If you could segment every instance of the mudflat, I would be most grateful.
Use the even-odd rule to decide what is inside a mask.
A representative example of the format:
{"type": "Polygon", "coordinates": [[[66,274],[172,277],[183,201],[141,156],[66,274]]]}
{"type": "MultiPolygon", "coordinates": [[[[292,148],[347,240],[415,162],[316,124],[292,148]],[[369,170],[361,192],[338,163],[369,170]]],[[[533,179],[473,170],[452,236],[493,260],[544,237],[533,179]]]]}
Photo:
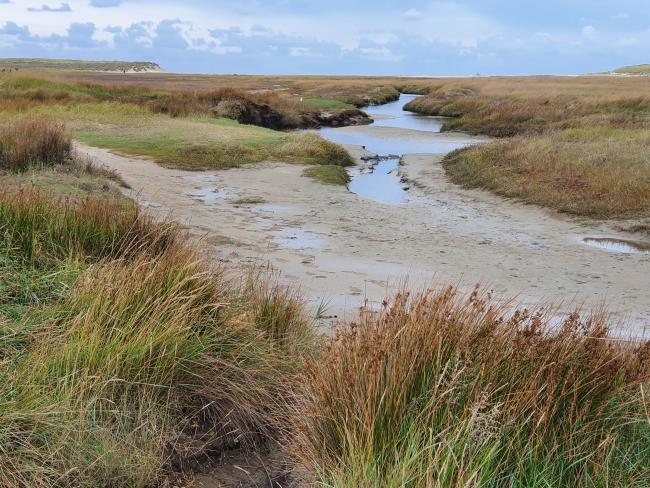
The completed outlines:
{"type": "MultiPolygon", "coordinates": [[[[385,204],[358,196],[343,186],[326,186],[302,176],[305,166],[272,162],[221,171],[191,172],[164,168],[145,158],[123,156],[101,149],[79,145],[78,151],[119,172],[142,204],[183,221],[194,235],[213,245],[216,259],[236,265],[272,266],[287,283],[300,283],[301,292],[315,307],[322,302],[328,304],[328,314],[341,320],[355,316],[358,307],[366,300],[377,303],[405,284],[407,276],[410,289],[453,283],[469,288],[480,282],[501,297],[512,297],[521,305],[551,301],[567,311],[577,306],[598,307],[605,304],[617,322],[626,327],[621,334],[644,335],[650,328],[650,309],[647,298],[647,275],[650,253],[619,253],[588,246],[584,239],[590,237],[630,238],[606,223],[581,222],[552,212],[506,200],[480,190],[466,190],[449,182],[440,164],[441,154],[413,154],[404,156],[398,172],[410,187],[408,204],[385,204]]],[[[468,137],[461,134],[426,134],[426,138],[460,142],[468,137]]],[[[370,153],[357,146],[346,146],[359,161],[370,153]]],[[[372,129],[355,127],[340,131],[366,131],[372,129]]],[[[401,129],[382,127],[385,135],[401,129]]]]}

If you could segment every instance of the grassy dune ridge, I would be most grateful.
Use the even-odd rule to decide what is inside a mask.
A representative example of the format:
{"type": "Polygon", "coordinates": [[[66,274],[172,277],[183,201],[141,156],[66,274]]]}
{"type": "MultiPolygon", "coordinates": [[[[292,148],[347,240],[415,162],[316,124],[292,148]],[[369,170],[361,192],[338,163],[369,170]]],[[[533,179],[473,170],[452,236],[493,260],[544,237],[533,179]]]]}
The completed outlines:
{"type": "Polygon", "coordinates": [[[454,182],[471,187],[485,188],[500,194],[577,215],[605,219],[615,218],[644,219],[650,218],[650,163],[646,133],[650,124],[650,87],[641,80],[601,76],[576,79],[556,79],[552,78],[469,80],[465,82],[455,81],[433,87],[428,95],[413,100],[405,108],[419,113],[452,117],[445,125],[445,130],[458,130],[508,139],[459,151],[447,157],[442,163],[454,182]]]}
{"type": "Polygon", "coordinates": [[[137,72],[158,71],[161,69],[159,65],[152,62],[104,61],[71,60],[65,59],[20,58],[19,58],[0,58],[0,69],[22,70],[20,69],[33,70],[43,69],[52,70],[70,70],[93,71],[130,71],[137,72]]]}
{"type": "MultiPolygon", "coordinates": [[[[451,289],[414,296],[399,294],[378,313],[365,310],[359,323],[346,324],[331,341],[316,336],[297,295],[259,276],[211,267],[197,244],[192,244],[174,222],[158,222],[128,199],[92,192],[61,197],[28,184],[37,176],[74,165],[100,179],[102,174],[67,157],[55,163],[45,151],[30,159],[31,169],[5,159],[0,168],[0,390],[0,487],[161,486],[191,472],[192,466],[234,448],[254,456],[269,448],[284,454],[266,469],[269,476],[300,465],[302,481],[337,487],[560,486],[647,486],[650,479],[650,344],[609,339],[605,317],[570,315],[559,329],[551,326],[552,310],[508,312],[504,306],[479,290],[464,298],[451,289]]],[[[68,139],[64,132],[56,132],[54,148],[68,139]]]]}

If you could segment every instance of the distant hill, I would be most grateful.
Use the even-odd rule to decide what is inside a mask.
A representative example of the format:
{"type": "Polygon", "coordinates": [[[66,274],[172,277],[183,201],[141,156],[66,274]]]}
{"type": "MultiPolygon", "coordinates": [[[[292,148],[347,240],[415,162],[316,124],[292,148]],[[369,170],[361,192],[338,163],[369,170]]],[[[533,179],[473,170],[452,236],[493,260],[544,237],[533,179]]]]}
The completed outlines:
{"type": "Polygon", "coordinates": [[[127,72],[144,72],[161,71],[160,65],[150,62],[112,61],[95,61],[52,59],[20,58],[0,58],[0,69],[16,69],[20,70],[27,69],[75,70],[84,71],[127,72]]]}
{"type": "Polygon", "coordinates": [[[630,75],[650,75],[650,64],[641,64],[639,65],[630,66],[622,67],[617,69],[612,72],[613,74],[630,75]]]}

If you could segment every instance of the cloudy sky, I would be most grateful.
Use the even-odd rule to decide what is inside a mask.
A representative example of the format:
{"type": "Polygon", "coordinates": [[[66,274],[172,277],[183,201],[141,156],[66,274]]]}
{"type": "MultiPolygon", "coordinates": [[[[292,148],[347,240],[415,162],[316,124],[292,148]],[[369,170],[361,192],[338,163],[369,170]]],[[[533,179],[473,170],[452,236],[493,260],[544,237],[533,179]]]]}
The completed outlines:
{"type": "Polygon", "coordinates": [[[49,57],[89,59],[151,60],[170,71],[228,73],[455,75],[470,74],[567,74],[603,71],[623,65],[650,62],[650,0],[454,0],[449,1],[325,0],[186,0],[179,2],[158,0],[0,0],[0,57],[49,57]]]}

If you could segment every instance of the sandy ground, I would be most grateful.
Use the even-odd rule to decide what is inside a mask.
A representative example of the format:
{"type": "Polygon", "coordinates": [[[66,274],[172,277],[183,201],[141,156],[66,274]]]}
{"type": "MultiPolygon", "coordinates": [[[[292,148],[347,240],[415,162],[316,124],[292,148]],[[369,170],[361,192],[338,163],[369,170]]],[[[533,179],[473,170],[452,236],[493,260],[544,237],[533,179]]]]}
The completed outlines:
{"type": "MultiPolygon", "coordinates": [[[[450,283],[469,288],[479,282],[493,290],[498,297],[514,297],[521,303],[562,302],[565,311],[578,305],[599,306],[606,302],[617,321],[626,322],[624,334],[640,335],[650,331],[650,299],[648,294],[650,255],[615,253],[587,246],[581,241],[585,236],[630,238],[602,224],[584,224],[537,208],[508,201],[482,191],[465,190],[448,182],[439,163],[441,155],[406,155],[399,172],[411,182],[409,204],[383,204],[361,198],[342,187],[326,186],[302,176],[303,166],[267,163],[219,172],[190,172],[163,168],[148,160],[116,155],[101,149],[79,146],[79,151],[118,171],[142,203],[185,222],[195,235],[214,245],[217,258],[232,265],[270,263],[287,283],[299,284],[302,294],[314,304],[328,303],[328,313],[340,319],[353,318],[364,299],[379,303],[403,284],[406,276],[412,289],[450,283]],[[262,199],[262,204],[236,204],[241,199],[262,199]]],[[[365,153],[360,147],[349,148],[358,157],[365,153]]],[[[441,138],[464,137],[460,135],[437,134],[441,138]]]]}

